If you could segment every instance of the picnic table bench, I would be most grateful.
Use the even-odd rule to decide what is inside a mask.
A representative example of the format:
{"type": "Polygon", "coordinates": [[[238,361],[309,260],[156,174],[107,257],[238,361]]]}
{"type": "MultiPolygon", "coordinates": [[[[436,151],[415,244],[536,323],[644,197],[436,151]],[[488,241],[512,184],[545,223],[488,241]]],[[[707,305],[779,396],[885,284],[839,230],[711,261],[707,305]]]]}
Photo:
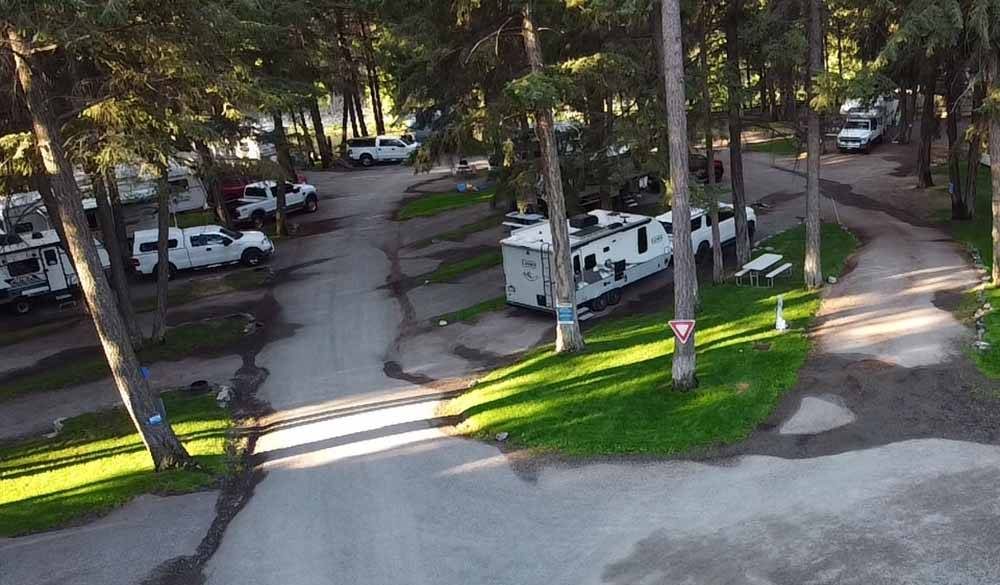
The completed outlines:
{"type": "MultiPolygon", "coordinates": [[[[770,253],[766,253],[758,257],[743,265],[741,270],[736,273],[736,281],[738,286],[742,284],[742,279],[745,275],[749,277],[750,284],[759,286],[759,280],[760,274],[766,271],[783,259],[782,255],[770,253]]],[[[790,263],[781,267],[776,271],[765,276],[773,286],[773,277],[789,269],[791,265],[790,263]]]]}

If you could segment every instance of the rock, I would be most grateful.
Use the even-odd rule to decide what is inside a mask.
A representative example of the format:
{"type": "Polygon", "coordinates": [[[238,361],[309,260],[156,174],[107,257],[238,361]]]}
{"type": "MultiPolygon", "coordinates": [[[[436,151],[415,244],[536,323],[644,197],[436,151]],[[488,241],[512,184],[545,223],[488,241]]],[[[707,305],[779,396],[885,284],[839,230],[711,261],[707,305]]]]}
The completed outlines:
{"type": "Polygon", "coordinates": [[[838,279],[834,276],[833,277],[832,275],[827,277],[827,282],[832,285],[837,283],[838,279]]]}
{"type": "Polygon", "coordinates": [[[986,311],[991,311],[992,309],[991,303],[988,302],[983,305],[983,309],[986,311]]]}
{"type": "Polygon", "coordinates": [[[769,252],[773,252],[774,250],[775,249],[771,246],[765,246],[764,245],[763,250],[769,252]]]}
{"type": "Polygon", "coordinates": [[[506,432],[500,432],[495,437],[497,442],[505,442],[508,438],[510,433],[506,432]]]}
{"type": "Polygon", "coordinates": [[[475,387],[478,383],[478,382],[479,381],[474,379],[469,381],[466,386],[467,389],[471,389],[475,387]]]}
{"type": "Polygon", "coordinates": [[[217,404],[221,407],[226,407],[232,401],[233,397],[233,389],[229,386],[222,385],[220,389],[216,396],[217,404]]]}
{"type": "Polygon", "coordinates": [[[438,325],[441,327],[444,327],[448,325],[448,321],[443,319],[438,321],[438,325]]]}
{"type": "Polygon", "coordinates": [[[985,351],[991,349],[991,343],[984,341],[977,341],[973,343],[975,348],[981,351],[985,351]]]}
{"type": "Polygon", "coordinates": [[[53,432],[44,435],[45,438],[54,438],[61,432],[64,427],[64,423],[67,419],[67,417],[60,417],[53,420],[53,432]]]}

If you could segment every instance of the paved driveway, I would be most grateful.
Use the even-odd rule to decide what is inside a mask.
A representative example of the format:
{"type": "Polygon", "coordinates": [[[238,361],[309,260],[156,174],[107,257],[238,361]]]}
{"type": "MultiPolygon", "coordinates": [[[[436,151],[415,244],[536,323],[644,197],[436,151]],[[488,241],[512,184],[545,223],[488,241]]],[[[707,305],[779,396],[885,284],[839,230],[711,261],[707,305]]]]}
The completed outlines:
{"type": "MultiPolygon", "coordinates": [[[[755,454],[705,463],[688,462],[514,465],[492,445],[446,436],[433,418],[438,391],[410,382],[386,365],[400,358],[398,336],[409,302],[385,286],[402,236],[388,216],[413,178],[405,168],[384,168],[369,172],[329,175],[328,190],[337,196],[323,205],[340,217],[334,232],[293,241],[282,249],[281,262],[302,265],[301,277],[279,287],[275,293],[294,335],[270,345],[257,359],[272,374],[259,393],[279,411],[258,447],[267,455],[267,475],[244,510],[235,518],[205,571],[209,584],[309,585],[350,584],[643,584],[972,583],[1000,583],[1000,524],[994,495],[1000,476],[1000,448],[928,437],[797,460],[755,454]]],[[[920,352],[912,354],[902,345],[827,334],[822,351],[849,350],[853,359],[889,360],[904,367],[953,354],[962,330],[948,314],[932,307],[936,271],[962,266],[950,243],[930,239],[930,231],[910,238],[905,226],[887,231],[882,245],[866,246],[857,258],[856,274],[891,265],[884,253],[911,253],[928,259],[900,294],[914,293],[905,309],[930,315],[937,326],[921,330],[920,352]]],[[[770,168],[763,159],[748,164],[748,185],[775,185],[784,191],[772,217],[794,223],[799,178],[770,168]]],[[[872,293],[864,279],[847,279],[834,291],[846,312],[872,293]]],[[[864,211],[842,207],[845,222],[864,221],[864,211]]],[[[460,358],[451,357],[455,375],[463,374],[460,358]]],[[[776,192],[772,189],[752,194],[756,198],[776,192]]],[[[434,347],[421,350],[433,360],[434,347]]]]}

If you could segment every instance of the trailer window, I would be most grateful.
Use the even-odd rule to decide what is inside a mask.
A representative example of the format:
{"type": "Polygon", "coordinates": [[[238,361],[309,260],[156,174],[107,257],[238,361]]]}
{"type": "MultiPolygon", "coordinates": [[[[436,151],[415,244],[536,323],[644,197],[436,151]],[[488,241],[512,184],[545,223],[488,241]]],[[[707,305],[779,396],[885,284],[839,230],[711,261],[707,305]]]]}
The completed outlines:
{"type": "Polygon", "coordinates": [[[645,227],[640,227],[637,234],[638,246],[638,253],[641,254],[645,253],[648,249],[647,228],[645,227]]]}
{"type": "Polygon", "coordinates": [[[573,260],[573,268],[575,273],[579,274],[581,271],[580,259],[579,255],[574,255],[573,260]]]}
{"type": "Polygon", "coordinates": [[[58,264],[58,256],[55,250],[45,250],[44,255],[45,261],[47,266],[53,266],[58,264]]]}
{"type": "Polygon", "coordinates": [[[17,234],[32,233],[34,230],[34,225],[30,222],[23,222],[15,224],[14,231],[17,234]]]}
{"type": "Polygon", "coordinates": [[[591,254],[584,257],[584,270],[590,270],[594,269],[597,265],[596,254],[591,254]]]}
{"type": "Polygon", "coordinates": [[[16,277],[24,275],[31,274],[38,272],[41,268],[40,264],[37,258],[31,258],[29,259],[12,262],[7,265],[8,271],[11,277],[16,277]]]}

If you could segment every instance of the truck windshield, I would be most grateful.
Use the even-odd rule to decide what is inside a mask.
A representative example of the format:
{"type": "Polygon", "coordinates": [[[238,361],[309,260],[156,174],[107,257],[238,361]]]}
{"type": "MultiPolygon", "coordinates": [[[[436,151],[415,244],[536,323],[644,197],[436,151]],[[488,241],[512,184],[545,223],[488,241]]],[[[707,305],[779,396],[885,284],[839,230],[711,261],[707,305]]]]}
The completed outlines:
{"type": "Polygon", "coordinates": [[[250,198],[257,198],[266,199],[268,195],[267,190],[263,188],[259,187],[246,187],[245,191],[244,196],[250,198]]]}
{"type": "Polygon", "coordinates": [[[243,237],[243,233],[231,230],[224,228],[220,228],[220,233],[234,240],[237,240],[243,237]]]}
{"type": "Polygon", "coordinates": [[[850,129],[854,129],[869,130],[869,122],[866,120],[848,120],[846,124],[845,128],[850,129]]]}
{"type": "Polygon", "coordinates": [[[671,222],[661,221],[660,223],[664,228],[667,234],[672,234],[672,224],[671,222]]]}

